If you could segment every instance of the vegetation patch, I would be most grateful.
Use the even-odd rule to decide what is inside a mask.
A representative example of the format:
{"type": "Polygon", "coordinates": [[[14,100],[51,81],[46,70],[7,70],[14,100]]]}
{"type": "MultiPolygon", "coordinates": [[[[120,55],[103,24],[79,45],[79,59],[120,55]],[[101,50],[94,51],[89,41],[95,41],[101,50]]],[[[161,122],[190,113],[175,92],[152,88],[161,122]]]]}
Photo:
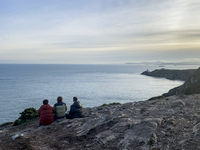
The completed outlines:
{"type": "Polygon", "coordinates": [[[111,106],[115,105],[119,105],[121,103],[116,102],[112,102],[114,103],[104,104],[99,107],[111,106]]]}
{"type": "Polygon", "coordinates": [[[18,119],[14,121],[13,126],[19,125],[27,122],[31,120],[39,117],[37,110],[34,108],[28,108],[24,110],[24,111],[20,113],[21,115],[18,119]]]}
{"type": "Polygon", "coordinates": [[[166,97],[162,95],[160,96],[153,97],[149,99],[147,100],[149,101],[159,99],[164,98],[166,97]]]}
{"type": "Polygon", "coordinates": [[[147,145],[150,145],[150,147],[153,143],[153,139],[151,138],[147,141],[147,145]]]}

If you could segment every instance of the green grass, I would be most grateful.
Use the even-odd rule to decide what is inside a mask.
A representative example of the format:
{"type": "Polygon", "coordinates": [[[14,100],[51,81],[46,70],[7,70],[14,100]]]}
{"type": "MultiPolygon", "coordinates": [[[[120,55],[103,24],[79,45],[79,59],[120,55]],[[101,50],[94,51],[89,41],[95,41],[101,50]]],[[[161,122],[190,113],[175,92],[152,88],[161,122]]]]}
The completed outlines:
{"type": "Polygon", "coordinates": [[[111,106],[115,105],[119,105],[121,103],[116,102],[112,102],[114,103],[104,104],[99,107],[111,106]]]}
{"type": "Polygon", "coordinates": [[[153,143],[153,139],[151,138],[147,141],[147,145],[150,145],[150,147],[153,143]]]}

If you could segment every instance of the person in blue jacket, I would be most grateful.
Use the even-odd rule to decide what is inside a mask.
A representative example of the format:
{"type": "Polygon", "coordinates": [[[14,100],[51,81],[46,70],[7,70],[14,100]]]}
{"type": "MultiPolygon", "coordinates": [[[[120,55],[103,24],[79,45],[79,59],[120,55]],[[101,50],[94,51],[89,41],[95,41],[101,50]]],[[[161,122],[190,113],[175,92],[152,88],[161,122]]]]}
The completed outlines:
{"type": "Polygon", "coordinates": [[[83,115],[83,108],[81,103],[79,102],[77,97],[73,97],[73,104],[71,105],[69,113],[66,114],[66,118],[68,119],[79,118],[85,117],[83,115]]]}

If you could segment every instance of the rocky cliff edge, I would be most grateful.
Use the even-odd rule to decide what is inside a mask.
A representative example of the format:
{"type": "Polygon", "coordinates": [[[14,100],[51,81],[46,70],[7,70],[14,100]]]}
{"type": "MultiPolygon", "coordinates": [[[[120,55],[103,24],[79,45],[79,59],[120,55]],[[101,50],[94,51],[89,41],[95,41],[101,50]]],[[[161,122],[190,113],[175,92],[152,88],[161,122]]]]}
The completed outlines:
{"type": "Polygon", "coordinates": [[[187,79],[184,83],[184,84],[178,87],[174,88],[168,91],[170,92],[163,94],[163,96],[181,95],[182,94],[188,95],[195,94],[200,94],[200,68],[198,68],[192,75],[187,78],[187,79]]]}
{"type": "Polygon", "coordinates": [[[85,117],[71,120],[64,119],[47,126],[38,127],[38,120],[36,120],[26,124],[14,127],[11,125],[0,126],[0,149],[3,150],[8,149],[17,150],[21,149],[32,150],[53,150],[57,149],[64,150],[101,150],[99,149],[114,150],[118,149],[121,150],[178,150],[200,149],[200,94],[195,95],[181,96],[174,96],[147,101],[128,103],[109,106],[89,108],[85,108],[85,117]]]}
{"type": "Polygon", "coordinates": [[[197,69],[193,69],[181,70],[163,69],[158,69],[151,71],[152,72],[148,71],[148,70],[141,73],[143,75],[155,77],[160,77],[172,80],[177,80],[186,81],[190,76],[194,74],[197,69]]]}

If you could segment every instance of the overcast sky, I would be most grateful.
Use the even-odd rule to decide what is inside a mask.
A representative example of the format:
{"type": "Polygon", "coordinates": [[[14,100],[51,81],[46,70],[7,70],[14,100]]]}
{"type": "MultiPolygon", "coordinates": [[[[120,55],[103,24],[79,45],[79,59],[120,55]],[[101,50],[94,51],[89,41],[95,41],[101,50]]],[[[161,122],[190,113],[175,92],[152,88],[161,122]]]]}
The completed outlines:
{"type": "Polygon", "coordinates": [[[196,61],[200,60],[200,0],[0,0],[0,63],[24,63],[77,64],[119,63],[147,61],[176,61],[189,60],[196,61]]]}

